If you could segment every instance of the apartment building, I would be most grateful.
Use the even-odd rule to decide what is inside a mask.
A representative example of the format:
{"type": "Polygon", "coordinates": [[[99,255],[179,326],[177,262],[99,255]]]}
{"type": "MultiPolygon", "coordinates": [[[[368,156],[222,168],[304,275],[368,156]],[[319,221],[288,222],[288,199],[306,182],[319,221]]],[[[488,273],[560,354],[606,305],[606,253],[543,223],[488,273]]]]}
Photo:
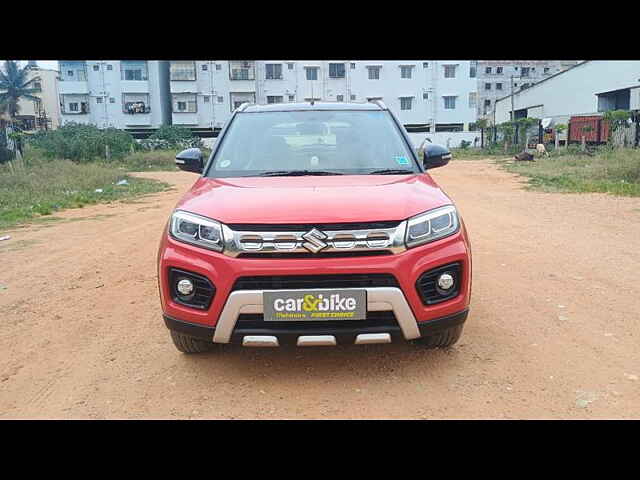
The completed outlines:
{"type": "Polygon", "coordinates": [[[477,113],[478,117],[492,116],[496,100],[512,93],[512,76],[513,78],[513,93],[524,90],[578,63],[578,61],[556,60],[481,60],[474,63],[477,74],[477,88],[478,94],[477,113]]]}
{"type": "Polygon", "coordinates": [[[219,129],[238,106],[245,102],[258,103],[283,103],[316,100],[354,102],[381,99],[409,129],[425,131],[467,131],[476,118],[476,80],[472,75],[470,61],[380,61],[308,60],[220,61],[208,60],[204,61],[172,61],[170,66],[171,118],[173,124],[213,132],[219,129]]]}
{"type": "Polygon", "coordinates": [[[30,87],[36,90],[33,95],[39,99],[35,101],[22,98],[19,102],[19,112],[15,119],[18,127],[24,131],[31,132],[38,130],[48,130],[57,128],[60,121],[60,112],[58,98],[57,83],[58,71],[39,67],[35,61],[29,61],[27,67],[27,79],[31,80],[37,77],[38,80],[33,81],[30,87]]]}
{"type": "Polygon", "coordinates": [[[116,127],[134,132],[154,129],[171,121],[168,89],[169,63],[165,61],[125,60],[121,61],[59,61],[60,72],[58,85],[61,120],[63,124],[70,122],[93,124],[101,128],[116,127]]]}

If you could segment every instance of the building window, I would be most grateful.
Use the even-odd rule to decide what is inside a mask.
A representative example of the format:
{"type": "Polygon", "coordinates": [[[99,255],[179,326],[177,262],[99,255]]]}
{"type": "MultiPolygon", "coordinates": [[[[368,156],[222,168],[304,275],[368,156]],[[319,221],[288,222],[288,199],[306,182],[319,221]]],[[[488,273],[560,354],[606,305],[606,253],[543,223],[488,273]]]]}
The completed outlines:
{"type": "Polygon", "coordinates": [[[232,112],[244,103],[248,103],[255,104],[255,92],[238,92],[236,93],[230,93],[230,97],[231,109],[232,112]]]}
{"type": "Polygon", "coordinates": [[[330,63],[329,66],[329,77],[332,78],[344,78],[345,76],[345,64],[343,63],[330,63]]]}
{"type": "Polygon", "coordinates": [[[469,108],[476,108],[477,102],[477,92],[470,92],[469,95],[469,108]]]}
{"type": "Polygon", "coordinates": [[[402,66],[400,67],[401,73],[401,78],[411,79],[412,77],[412,66],[402,66]]]}
{"type": "Polygon", "coordinates": [[[110,97],[109,101],[111,104],[115,103],[115,99],[114,97],[110,97]]]}
{"type": "Polygon", "coordinates": [[[356,69],[356,63],[351,62],[353,63],[350,64],[350,68],[352,69],[356,69]]]}
{"type": "Polygon", "coordinates": [[[60,71],[63,72],[60,79],[62,81],[87,81],[86,62],[82,61],[60,61],[59,64],[60,71]]]}
{"type": "Polygon", "coordinates": [[[210,103],[210,96],[206,95],[202,98],[204,99],[204,103],[210,103]]]}
{"type": "Polygon", "coordinates": [[[412,106],[412,97],[401,97],[400,100],[401,106],[401,110],[411,110],[412,106]]]}
{"type": "Polygon", "coordinates": [[[295,100],[295,96],[293,95],[289,95],[288,98],[289,98],[289,102],[294,102],[295,100]]]}
{"type": "Polygon", "coordinates": [[[423,94],[423,98],[424,100],[428,100],[428,93],[426,92],[424,93],[423,94]]]}
{"type": "Polygon", "coordinates": [[[352,101],[356,100],[356,96],[355,94],[351,94],[350,96],[350,100],[352,101]]]}
{"type": "Polygon", "coordinates": [[[518,85],[518,83],[514,83],[514,87],[517,87],[518,85]]]}
{"type": "Polygon", "coordinates": [[[217,99],[218,103],[223,103],[224,101],[224,97],[222,96],[218,96],[217,99]]]}
{"type": "Polygon", "coordinates": [[[283,96],[267,96],[267,103],[270,104],[283,103],[283,96]]]}
{"type": "Polygon", "coordinates": [[[60,96],[61,104],[61,112],[64,114],[85,114],[90,112],[89,104],[90,98],[88,95],[71,94],[63,94],[60,96]]]}
{"type": "Polygon", "coordinates": [[[427,62],[423,62],[423,68],[427,68],[429,67],[429,63],[427,62]]]}
{"type": "Polygon", "coordinates": [[[514,67],[517,72],[519,68],[520,67],[515,66],[517,67],[514,67]]]}
{"type": "Polygon", "coordinates": [[[447,78],[455,78],[456,68],[457,65],[445,65],[444,68],[444,77],[447,78]]]}
{"type": "Polygon", "coordinates": [[[220,64],[216,64],[215,66],[217,71],[221,70],[222,65],[220,64]]]}
{"type": "Polygon", "coordinates": [[[496,83],[496,90],[502,90],[502,85],[504,84],[500,83],[496,83]]]}
{"type": "Polygon", "coordinates": [[[229,61],[230,69],[230,80],[255,80],[255,65],[253,61],[229,61]]]}
{"type": "Polygon", "coordinates": [[[444,101],[444,108],[447,109],[455,109],[456,100],[456,96],[445,96],[443,97],[444,101]]]}
{"type": "Polygon", "coordinates": [[[103,98],[101,97],[96,97],[96,103],[100,104],[103,103],[103,98]]]}
{"type": "Polygon", "coordinates": [[[113,69],[113,65],[109,64],[107,66],[107,70],[110,71],[114,70],[113,69]]]}
{"type": "Polygon", "coordinates": [[[122,96],[123,113],[128,114],[141,114],[150,113],[149,98],[149,94],[143,93],[124,93],[122,96]]]}
{"type": "Polygon", "coordinates": [[[470,78],[476,78],[477,74],[477,61],[471,61],[470,64],[470,72],[469,74],[470,78]]]}
{"type": "Polygon", "coordinates": [[[305,67],[306,75],[306,79],[309,80],[316,80],[318,79],[318,75],[319,67],[305,67]]]}
{"type": "Polygon", "coordinates": [[[545,67],[544,70],[544,74],[548,74],[550,69],[549,67],[545,67]]]}
{"type": "Polygon", "coordinates": [[[294,68],[294,63],[288,63],[287,66],[288,64],[288,69],[291,70],[295,69],[294,68]]]}
{"type": "Polygon", "coordinates": [[[180,93],[178,94],[172,94],[173,113],[197,113],[197,99],[196,94],[186,93],[180,93]]]}
{"type": "Polygon", "coordinates": [[[98,71],[99,69],[99,65],[93,65],[93,69],[94,71],[98,71]]]}
{"type": "Polygon", "coordinates": [[[503,67],[497,67],[496,69],[496,73],[498,74],[502,74],[503,72],[503,67]]]}
{"type": "Polygon", "coordinates": [[[344,96],[342,95],[337,95],[336,97],[336,101],[341,102],[345,101],[344,100],[344,96]]]}
{"type": "Polygon", "coordinates": [[[148,80],[147,61],[121,61],[121,79],[129,81],[144,81],[148,80]]]}
{"type": "Polygon", "coordinates": [[[461,124],[436,124],[435,132],[459,132],[463,131],[464,124],[460,123],[461,124]]]}
{"type": "Polygon", "coordinates": [[[170,65],[170,81],[196,81],[196,67],[194,61],[172,61],[170,65]]]}
{"type": "Polygon", "coordinates": [[[492,67],[486,67],[485,69],[485,73],[490,75],[492,72],[492,67]]]}
{"type": "Polygon", "coordinates": [[[485,83],[485,90],[491,90],[491,83],[485,83]]]}
{"type": "Polygon", "coordinates": [[[523,67],[521,70],[521,77],[529,77],[529,67],[523,67]]]}
{"type": "Polygon", "coordinates": [[[282,73],[282,64],[265,64],[266,73],[265,79],[269,80],[280,80],[283,78],[282,73]]]}
{"type": "Polygon", "coordinates": [[[208,71],[208,65],[206,64],[202,64],[201,67],[202,71],[208,71]]]}
{"type": "Polygon", "coordinates": [[[380,77],[380,71],[381,67],[379,66],[367,66],[368,72],[368,79],[373,79],[378,80],[380,77]]]}
{"type": "Polygon", "coordinates": [[[486,99],[484,102],[484,106],[486,107],[490,107],[491,105],[491,101],[490,99],[486,99]]]}
{"type": "Polygon", "coordinates": [[[32,87],[35,91],[39,92],[42,91],[42,86],[41,82],[33,82],[32,87]]]}

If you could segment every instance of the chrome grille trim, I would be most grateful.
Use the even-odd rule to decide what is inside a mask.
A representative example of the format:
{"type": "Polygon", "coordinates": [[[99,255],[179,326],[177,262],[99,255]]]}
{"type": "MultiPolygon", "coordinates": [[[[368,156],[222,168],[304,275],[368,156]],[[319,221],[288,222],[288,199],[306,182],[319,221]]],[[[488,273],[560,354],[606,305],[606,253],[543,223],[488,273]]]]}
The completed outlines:
{"type": "MultiPolygon", "coordinates": [[[[224,254],[233,257],[246,253],[258,254],[263,253],[312,253],[302,245],[308,241],[303,237],[310,231],[236,231],[223,224],[222,226],[224,239],[224,254]]],[[[382,228],[350,230],[326,230],[321,232],[327,236],[322,241],[327,244],[327,248],[317,251],[322,253],[351,251],[355,252],[378,251],[388,251],[392,253],[399,253],[407,250],[404,243],[407,221],[402,221],[394,228],[382,228]]]]}

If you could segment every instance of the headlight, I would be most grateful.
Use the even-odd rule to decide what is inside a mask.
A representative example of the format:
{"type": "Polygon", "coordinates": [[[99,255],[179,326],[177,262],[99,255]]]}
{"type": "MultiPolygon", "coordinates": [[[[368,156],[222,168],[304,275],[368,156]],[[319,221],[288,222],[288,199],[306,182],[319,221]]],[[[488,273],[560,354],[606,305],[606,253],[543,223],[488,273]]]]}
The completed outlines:
{"type": "Polygon", "coordinates": [[[410,248],[441,239],[457,232],[459,228],[459,222],[457,212],[453,205],[441,207],[416,216],[408,220],[407,230],[405,242],[407,247],[410,248]]]}
{"type": "Polygon", "coordinates": [[[170,231],[171,235],[177,240],[220,252],[223,252],[223,241],[222,228],[220,223],[208,218],[193,214],[181,211],[177,211],[172,214],[170,231]]]}

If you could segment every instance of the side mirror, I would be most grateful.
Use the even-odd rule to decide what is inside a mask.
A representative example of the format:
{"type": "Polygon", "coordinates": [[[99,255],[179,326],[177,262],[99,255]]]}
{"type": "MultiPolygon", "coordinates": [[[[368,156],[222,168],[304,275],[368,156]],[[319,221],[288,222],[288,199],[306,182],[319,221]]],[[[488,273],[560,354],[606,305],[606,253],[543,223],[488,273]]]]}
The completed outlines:
{"type": "Polygon", "coordinates": [[[452,156],[449,150],[445,147],[431,143],[427,144],[423,143],[421,147],[423,154],[423,165],[425,170],[440,167],[446,165],[451,160],[452,156]]]}
{"type": "Polygon", "coordinates": [[[201,150],[198,148],[191,148],[182,151],[176,155],[175,162],[176,166],[182,170],[187,171],[198,173],[202,173],[204,167],[203,160],[203,156],[201,150]]]}

